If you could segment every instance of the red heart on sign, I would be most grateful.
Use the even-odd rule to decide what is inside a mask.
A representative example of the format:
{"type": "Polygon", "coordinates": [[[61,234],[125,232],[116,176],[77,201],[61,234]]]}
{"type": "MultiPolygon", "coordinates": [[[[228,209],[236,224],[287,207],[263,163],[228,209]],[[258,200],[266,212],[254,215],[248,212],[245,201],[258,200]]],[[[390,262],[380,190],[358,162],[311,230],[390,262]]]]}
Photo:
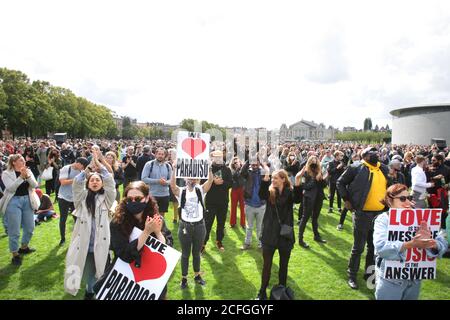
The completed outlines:
{"type": "Polygon", "coordinates": [[[204,152],[206,148],[206,144],[204,140],[200,139],[186,138],[188,139],[183,140],[182,144],[182,148],[186,153],[190,155],[192,159],[194,159],[200,154],[204,152]]]}
{"type": "Polygon", "coordinates": [[[167,263],[163,255],[156,252],[152,252],[145,244],[141,253],[141,264],[140,268],[135,267],[135,263],[134,261],[129,264],[131,268],[134,276],[135,282],[139,282],[147,280],[157,279],[161,277],[165,272],[167,267],[167,263]]]}

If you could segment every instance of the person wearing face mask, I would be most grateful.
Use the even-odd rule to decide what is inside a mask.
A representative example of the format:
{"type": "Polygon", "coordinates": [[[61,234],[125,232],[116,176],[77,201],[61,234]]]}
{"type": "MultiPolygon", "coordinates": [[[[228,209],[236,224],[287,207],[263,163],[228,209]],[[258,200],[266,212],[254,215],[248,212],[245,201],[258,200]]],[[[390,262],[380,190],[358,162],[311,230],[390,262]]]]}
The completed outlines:
{"type": "Polygon", "coordinates": [[[417,155],[415,159],[416,165],[412,168],[411,173],[411,181],[412,185],[413,197],[415,204],[415,208],[428,208],[426,201],[427,197],[427,188],[431,188],[434,186],[434,182],[427,182],[427,177],[424,171],[425,166],[426,168],[427,161],[425,157],[421,155],[417,155]]]}
{"type": "Polygon", "coordinates": [[[224,232],[229,200],[229,190],[232,186],[232,177],[231,170],[224,164],[223,157],[223,151],[217,150],[211,153],[213,179],[213,183],[210,190],[205,197],[206,207],[205,224],[206,222],[206,233],[203,247],[202,248],[202,253],[204,252],[210,236],[210,232],[215,219],[217,216],[216,237],[216,246],[220,251],[224,251],[224,247],[222,242],[224,237],[224,232]]]}
{"type": "MultiPolygon", "coordinates": [[[[213,180],[213,175],[210,167],[208,179],[203,185],[199,185],[199,179],[186,179],[186,187],[178,187],[176,184],[175,170],[173,171],[171,179],[171,189],[179,204],[179,217],[180,221],[178,229],[178,238],[180,241],[182,251],[181,266],[182,272],[181,289],[186,289],[188,285],[187,279],[189,266],[189,260],[191,252],[193,257],[194,281],[198,284],[203,286],[205,283],[200,274],[201,249],[206,235],[206,228],[204,218],[205,212],[204,200],[205,196],[212,186],[213,180]]],[[[172,164],[176,167],[176,161],[172,164]]]]}
{"type": "Polygon", "coordinates": [[[404,175],[401,171],[402,166],[402,162],[396,159],[393,159],[389,164],[389,176],[390,180],[389,183],[390,185],[397,184],[406,184],[406,179],[404,175]]]}
{"type": "Polygon", "coordinates": [[[323,176],[319,160],[316,156],[311,156],[308,161],[304,169],[298,174],[305,180],[302,184],[303,194],[303,213],[299,228],[299,245],[305,249],[310,248],[308,244],[304,242],[303,237],[306,225],[310,217],[312,217],[312,226],[314,234],[314,241],[321,243],[326,243],[326,240],[322,239],[319,232],[318,220],[323,203],[324,197],[324,189],[326,186],[326,178],[327,173],[323,176]]]}
{"type": "Polygon", "coordinates": [[[292,184],[294,183],[294,178],[296,175],[300,170],[300,164],[296,157],[296,156],[295,152],[291,151],[288,155],[284,163],[284,169],[288,174],[292,184]]]}
{"type": "Polygon", "coordinates": [[[232,175],[233,182],[231,194],[231,199],[230,222],[230,226],[233,228],[236,224],[237,213],[237,209],[238,203],[240,208],[240,224],[242,228],[245,228],[245,216],[244,189],[244,185],[245,181],[241,173],[243,167],[241,162],[238,157],[234,157],[230,163],[229,167],[231,171],[232,175]]]}
{"type": "MultiPolygon", "coordinates": [[[[377,300],[417,300],[420,294],[421,280],[386,279],[384,276],[385,272],[385,264],[386,260],[397,261],[406,261],[407,250],[416,249],[426,249],[427,256],[431,258],[442,258],[448,247],[448,243],[444,237],[440,235],[433,239],[427,223],[423,221],[413,237],[410,241],[392,241],[388,240],[389,213],[388,211],[379,215],[375,220],[374,229],[373,241],[377,257],[376,262],[376,285],[375,296],[377,300]]],[[[394,184],[388,188],[383,202],[386,207],[391,208],[409,209],[414,207],[414,203],[409,193],[406,185],[398,184],[394,184]]]]}
{"type": "Polygon", "coordinates": [[[448,200],[448,193],[450,182],[450,169],[444,165],[444,157],[440,154],[435,153],[431,159],[431,164],[428,168],[426,173],[429,180],[434,182],[434,186],[427,189],[428,194],[430,195],[428,200],[430,208],[439,208],[443,209],[441,224],[442,229],[446,229],[446,220],[448,208],[449,207],[448,200]]]}
{"type": "Polygon", "coordinates": [[[379,162],[379,153],[377,149],[373,147],[368,147],[362,151],[361,155],[363,159],[360,164],[349,166],[337,181],[337,188],[339,193],[345,202],[345,206],[348,210],[353,211],[353,219],[354,223],[353,230],[354,241],[347,271],[348,275],[348,285],[353,289],[358,289],[357,278],[361,257],[364,251],[365,244],[367,243],[367,252],[364,273],[364,279],[367,280],[371,275],[369,267],[374,265],[373,226],[373,222],[376,217],[384,211],[384,206],[381,202],[385,195],[389,182],[389,168],[385,165],[379,162]]]}
{"type": "Polygon", "coordinates": [[[259,194],[262,178],[262,170],[261,165],[258,159],[254,158],[255,159],[248,160],[244,165],[241,172],[242,176],[245,180],[244,191],[246,219],[246,235],[244,245],[240,248],[243,250],[247,250],[251,248],[252,234],[255,223],[256,225],[257,236],[258,242],[258,248],[262,249],[261,237],[262,229],[262,224],[266,207],[266,201],[260,198],[259,194]]]}
{"type": "Polygon", "coordinates": [[[93,159],[88,167],[74,178],[73,183],[73,199],[75,210],[72,214],[77,217],[73,232],[71,241],[66,258],[66,269],[64,283],[65,291],[75,296],[79,292],[82,276],[86,277],[86,285],[85,299],[94,299],[94,294],[93,287],[97,279],[101,277],[104,272],[107,263],[110,243],[109,211],[115,199],[116,195],[114,178],[105,167],[100,164],[97,153],[93,153],[93,159]],[[74,272],[77,272],[75,279],[74,272]]]}
{"type": "MultiPolygon", "coordinates": [[[[149,186],[141,181],[136,181],[130,183],[124,191],[123,197],[117,208],[110,224],[111,236],[111,249],[114,253],[114,259],[111,264],[113,265],[118,257],[126,263],[131,263],[134,261],[136,267],[141,268],[141,253],[146,242],[150,236],[156,238],[163,243],[173,247],[173,238],[171,233],[166,226],[164,219],[158,212],[158,206],[156,201],[150,193],[149,186]],[[137,239],[130,241],[130,235],[135,227],[143,231],[137,239]]],[[[164,299],[167,291],[167,286],[160,297],[160,300],[164,299]]]]}
{"type": "Polygon", "coordinates": [[[295,243],[295,237],[293,227],[293,204],[299,202],[301,191],[300,187],[301,179],[300,171],[295,178],[295,185],[292,186],[285,170],[276,170],[270,176],[270,170],[266,163],[263,164],[264,176],[261,182],[259,193],[259,198],[266,201],[265,211],[262,226],[262,233],[260,239],[262,244],[263,268],[261,278],[261,285],[256,300],[267,300],[267,295],[266,290],[269,285],[274,254],[278,249],[279,257],[279,271],[278,284],[287,287],[287,282],[288,266],[292,249],[295,243]],[[286,233],[281,234],[282,227],[283,225],[286,233]]]}

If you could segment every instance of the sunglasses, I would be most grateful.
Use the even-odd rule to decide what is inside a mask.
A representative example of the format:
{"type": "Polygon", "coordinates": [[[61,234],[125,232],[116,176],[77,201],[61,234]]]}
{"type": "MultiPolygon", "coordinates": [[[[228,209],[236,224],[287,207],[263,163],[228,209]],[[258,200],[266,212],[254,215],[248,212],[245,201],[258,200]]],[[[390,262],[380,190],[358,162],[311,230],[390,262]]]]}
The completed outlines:
{"type": "Polygon", "coordinates": [[[135,197],[127,197],[126,200],[128,202],[140,202],[146,197],[141,196],[137,196],[135,197]]]}
{"type": "Polygon", "coordinates": [[[399,199],[401,202],[405,202],[407,200],[411,201],[413,200],[413,196],[402,196],[398,197],[393,197],[393,199],[399,199]]]}

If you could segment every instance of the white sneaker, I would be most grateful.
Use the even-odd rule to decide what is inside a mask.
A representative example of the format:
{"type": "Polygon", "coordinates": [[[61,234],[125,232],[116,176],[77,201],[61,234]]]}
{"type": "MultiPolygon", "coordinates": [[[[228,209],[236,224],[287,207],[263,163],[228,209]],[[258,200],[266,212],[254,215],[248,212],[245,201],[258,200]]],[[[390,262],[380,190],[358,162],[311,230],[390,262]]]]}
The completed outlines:
{"type": "Polygon", "coordinates": [[[344,230],[343,229],[343,225],[341,224],[340,224],[337,226],[337,230],[340,231],[344,230]]]}

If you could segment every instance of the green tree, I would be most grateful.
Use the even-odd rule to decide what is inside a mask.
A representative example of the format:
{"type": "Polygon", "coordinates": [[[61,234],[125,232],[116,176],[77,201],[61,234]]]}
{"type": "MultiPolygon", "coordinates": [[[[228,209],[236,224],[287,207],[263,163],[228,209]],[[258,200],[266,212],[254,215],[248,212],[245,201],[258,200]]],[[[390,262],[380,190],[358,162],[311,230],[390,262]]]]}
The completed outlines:
{"type": "Polygon", "coordinates": [[[1,129],[2,131],[5,127],[6,123],[6,115],[8,107],[6,103],[7,97],[5,92],[4,92],[2,84],[0,82],[0,138],[1,136],[1,129]]]}
{"type": "Polygon", "coordinates": [[[132,139],[136,137],[138,135],[139,131],[138,127],[134,125],[129,117],[124,117],[122,125],[122,137],[125,139],[132,139]]]}
{"type": "Polygon", "coordinates": [[[3,89],[6,95],[6,103],[7,107],[4,115],[8,129],[13,133],[13,136],[26,134],[27,128],[33,117],[33,111],[32,113],[33,104],[31,100],[32,96],[31,89],[28,77],[22,72],[13,70],[9,70],[5,68],[0,68],[0,81],[1,79],[3,89]]]}
{"type": "Polygon", "coordinates": [[[371,131],[372,129],[372,123],[371,118],[366,118],[364,121],[364,131],[371,131]]]}

